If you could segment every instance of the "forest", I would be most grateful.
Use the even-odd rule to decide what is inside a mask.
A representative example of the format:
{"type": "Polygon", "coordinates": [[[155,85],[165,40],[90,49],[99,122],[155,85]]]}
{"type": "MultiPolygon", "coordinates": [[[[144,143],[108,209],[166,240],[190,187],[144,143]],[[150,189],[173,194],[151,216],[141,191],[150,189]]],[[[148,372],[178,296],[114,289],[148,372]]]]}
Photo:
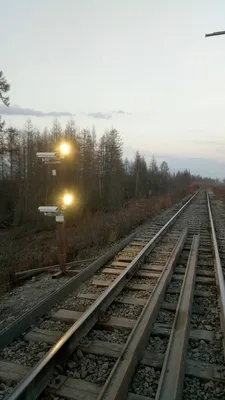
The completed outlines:
{"type": "Polygon", "coordinates": [[[114,212],[118,210],[131,200],[145,199],[151,196],[167,195],[178,197],[183,196],[189,184],[194,181],[202,181],[201,176],[192,176],[189,171],[170,173],[168,164],[164,161],[158,166],[154,156],[148,164],[143,156],[137,151],[133,160],[123,159],[123,146],[120,134],[115,128],[107,131],[97,141],[95,129],[89,130],[78,130],[74,121],[68,121],[65,130],[61,126],[57,118],[53,123],[52,127],[41,132],[33,126],[31,120],[27,121],[23,129],[19,130],[14,127],[6,127],[2,121],[0,132],[0,224],[2,228],[8,226],[19,226],[23,224],[36,224],[42,220],[37,210],[39,205],[53,205],[58,204],[58,197],[66,190],[74,194],[75,199],[70,216],[73,220],[78,215],[88,212],[114,212]],[[42,151],[54,151],[62,141],[68,142],[72,150],[70,155],[55,166],[45,164],[36,157],[36,153],[42,151]],[[52,168],[57,168],[57,177],[52,176],[52,168]]]}
{"type": "MultiPolygon", "coordinates": [[[[188,186],[194,182],[214,183],[212,179],[193,175],[187,170],[171,173],[169,166],[164,160],[159,166],[153,156],[149,163],[138,151],[132,160],[123,157],[123,144],[120,132],[113,128],[99,137],[94,127],[90,130],[77,128],[75,121],[69,120],[64,130],[60,125],[60,121],[55,119],[50,127],[41,131],[35,127],[29,118],[22,129],[7,125],[0,116],[0,231],[13,231],[13,235],[2,242],[2,265],[18,270],[41,265],[49,265],[58,261],[55,246],[55,222],[53,218],[45,217],[38,212],[38,205],[57,205],[62,195],[66,190],[74,195],[74,202],[68,209],[66,217],[68,252],[68,261],[81,254],[82,250],[111,243],[128,233],[151,216],[172,205],[186,195],[188,186]],[[45,164],[36,156],[36,152],[55,151],[62,142],[68,142],[72,150],[70,155],[55,166],[45,164]],[[57,176],[52,176],[52,168],[57,168],[57,176]]],[[[8,92],[10,87],[0,70],[0,98],[6,106],[9,106],[8,92]]]]}
{"type": "MultiPolygon", "coordinates": [[[[69,120],[64,130],[56,118],[50,129],[45,128],[42,132],[34,126],[29,118],[22,130],[12,126],[7,126],[0,116],[0,227],[11,226],[19,226],[23,224],[37,224],[40,219],[37,210],[38,205],[57,204],[59,196],[66,190],[74,193],[75,201],[70,216],[73,220],[78,213],[82,215],[86,212],[114,212],[122,208],[125,203],[134,199],[146,199],[150,194],[154,196],[167,195],[180,197],[191,182],[203,180],[200,176],[192,176],[188,170],[171,174],[168,164],[164,161],[158,166],[154,157],[149,164],[138,151],[133,160],[123,159],[123,145],[120,133],[114,128],[105,132],[97,141],[97,135],[94,127],[90,130],[85,129],[79,130],[73,120],[69,120]],[[57,166],[57,179],[51,175],[52,165],[46,165],[36,157],[36,152],[47,151],[55,151],[62,141],[68,142],[72,150],[71,155],[57,166]]],[[[9,98],[8,93],[11,87],[0,70],[0,98],[5,105],[9,107],[9,98]]]]}

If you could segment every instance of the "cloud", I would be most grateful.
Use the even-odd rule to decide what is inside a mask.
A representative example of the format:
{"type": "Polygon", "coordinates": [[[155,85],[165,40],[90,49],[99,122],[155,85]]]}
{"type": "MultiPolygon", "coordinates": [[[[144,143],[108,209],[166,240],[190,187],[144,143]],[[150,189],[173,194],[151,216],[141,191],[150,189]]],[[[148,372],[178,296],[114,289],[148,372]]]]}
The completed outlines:
{"type": "MultiPolygon", "coordinates": [[[[46,117],[63,117],[61,116],[70,117],[75,116],[75,114],[69,112],[57,111],[45,112],[28,108],[24,108],[17,105],[12,105],[14,106],[7,107],[3,105],[0,105],[0,115],[21,115],[25,116],[46,117]]],[[[92,118],[109,120],[112,119],[112,113],[96,112],[84,113],[82,112],[81,114],[85,115],[92,118]]],[[[113,111],[114,114],[130,114],[122,110],[117,110],[119,111],[113,111]]]]}
{"type": "Polygon", "coordinates": [[[124,110],[120,110],[116,111],[113,111],[113,113],[117,114],[121,114],[126,115],[124,114],[128,115],[131,115],[131,113],[123,111],[124,110]]]}
{"type": "Polygon", "coordinates": [[[85,113],[85,115],[86,115],[93,118],[102,119],[110,119],[112,118],[112,114],[110,113],[94,112],[90,113],[85,113]]]}
{"type": "Polygon", "coordinates": [[[0,115],[22,115],[27,116],[46,117],[59,117],[64,116],[71,117],[75,115],[69,112],[65,112],[61,111],[57,112],[58,111],[45,112],[28,108],[24,108],[16,105],[8,107],[1,105],[0,106],[0,115]]]}
{"type": "Polygon", "coordinates": [[[193,141],[197,144],[204,145],[211,145],[209,146],[213,145],[220,146],[225,146],[225,141],[217,140],[197,140],[193,141]]]}
{"type": "Polygon", "coordinates": [[[121,114],[119,115],[132,114],[127,112],[126,112],[122,110],[117,110],[119,111],[113,111],[109,113],[99,112],[82,113],[82,114],[86,114],[85,115],[93,118],[102,119],[108,119],[106,120],[112,119],[112,114],[121,114]]]}

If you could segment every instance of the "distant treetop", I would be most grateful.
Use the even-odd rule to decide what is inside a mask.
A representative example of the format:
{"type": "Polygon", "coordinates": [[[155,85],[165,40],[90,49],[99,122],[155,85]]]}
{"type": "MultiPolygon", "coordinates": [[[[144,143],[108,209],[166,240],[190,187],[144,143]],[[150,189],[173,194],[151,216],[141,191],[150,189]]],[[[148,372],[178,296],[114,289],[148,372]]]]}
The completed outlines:
{"type": "Polygon", "coordinates": [[[9,96],[4,95],[7,94],[9,92],[10,88],[10,84],[9,84],[4,76],[2,71],[0,69],[0,98],[4,105],[9,106],[10,104],[9,100],[9,96]]]}

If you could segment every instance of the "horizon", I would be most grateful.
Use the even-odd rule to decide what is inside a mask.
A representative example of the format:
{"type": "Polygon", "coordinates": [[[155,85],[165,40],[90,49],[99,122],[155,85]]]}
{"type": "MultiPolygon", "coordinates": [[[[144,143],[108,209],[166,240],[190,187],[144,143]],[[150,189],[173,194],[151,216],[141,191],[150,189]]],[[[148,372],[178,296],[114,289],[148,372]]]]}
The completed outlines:
{"type": "Polygon", "coordinates": [[[225,96],[223,72],[225,67],[224,36],[205,39],[205,33],[224,29],[223,13],[225,4],[220,0],[206,6],[203,0],[182,4],[177,0],[173,0],[169,5],[164,1],[159,2],[143,0],[141,6],[136,0],[119,2],[108,4],[101,0],[96,3],[87,0],[83,3],[76,1],[64,3],[59,0],[42,0],[37,4],[32,4],[27,0],[22,0],[18,3],[12,0],[14,12],[10,13],[5,1],[1,1],[2,23],[0,29],[2,38],[7,31],[7,38],[1,48],[2,59],[1,68],[6,78],[11,85],[9,110],[0,105],[0,114],[7,123],[20,129],[29,116],[35,126],[41,130],[46,126],[51,127],[53,117],[57,117],[63,126],[67,120],[73,117],[79,129],[90,128],[95,125],[98,136],[112,126],[120,132],[124,145],[125,154],[138,151],[147,158],[153,154],[157,160],[162,158],[168,162],[170,169],[188,169],[193,173],[223,179],[225,166],[224,146],[225,121],[223,115],[223,103],[225,96]]]}
{"type": "MultiPolygon", "coordinates": [[[[224,166],[222,162],[216,161],[212,158],[188,157],[182,157],[182,155],[166,154],[160,153],[154,153],[147,149],[143,149],[142,147],[133,147],[126,144],[126,142],[123,142],[123,159],[127,158],[130,160],[134,159],[135,155],[137,151],[146,159],[147,165],[151,160],[153,156],[156,160],[158,165],[163,161],[167,162],[171,173],[187,170],[191,172],[194,175],[200,175],[205,178],[210,178],[224,180],[225,175],[221,169],[224,166]],[[215,172],[208,175],[209,163],[210,165],[210,169],[213,168],[215,172]]],[[[20,118],[20,123],[15,126],[11,119],[5,118],[6,123],[10,126],[15,127],[20,130],[23,130],[27,121],[30,120],[35,129],[38,129],[42,133],[45,128],[51,130],[52,123],[54,122],[55,118],[45,117],[49,120],[49,124],[44,124],[42,129],[39,128],[38,125],[33,123],[33,118],[28,116],[20,118]]],[[[64,124],[61,124],[61,120],[57,117],[62,129],[65,129],[66,123],[69,121],[74,120],[77,130],[87,129],[91,131],[92,127],[96,129],[96,122],[89,126],[80,126],[76,123],[76,119],[65,117],[64,124]]],[[[117,129],[116,126],[111,125],[105,127],[101,132],[97,130],[96,133],[97,141],[103,135],[105,131],[112,129],[117,129]]],[[[123,136],[119,130],[118,131],[120,134],[123,140],[123,136]]],[[[41,121],[44,122],[45,118],[41,121]]]]}

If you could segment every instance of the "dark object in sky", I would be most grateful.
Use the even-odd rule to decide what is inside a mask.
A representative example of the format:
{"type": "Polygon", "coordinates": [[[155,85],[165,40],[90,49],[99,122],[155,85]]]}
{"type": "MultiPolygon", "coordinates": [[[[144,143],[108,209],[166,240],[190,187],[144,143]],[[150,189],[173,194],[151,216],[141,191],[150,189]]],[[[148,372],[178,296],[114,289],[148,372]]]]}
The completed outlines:
{"type": "Polygon", "coordinates": [[[217,32],[216,32],[205,34],[205,37],[209,37],[213,36],[224,35],[225,33],[225,31],[219,31],[217,32]]]}

